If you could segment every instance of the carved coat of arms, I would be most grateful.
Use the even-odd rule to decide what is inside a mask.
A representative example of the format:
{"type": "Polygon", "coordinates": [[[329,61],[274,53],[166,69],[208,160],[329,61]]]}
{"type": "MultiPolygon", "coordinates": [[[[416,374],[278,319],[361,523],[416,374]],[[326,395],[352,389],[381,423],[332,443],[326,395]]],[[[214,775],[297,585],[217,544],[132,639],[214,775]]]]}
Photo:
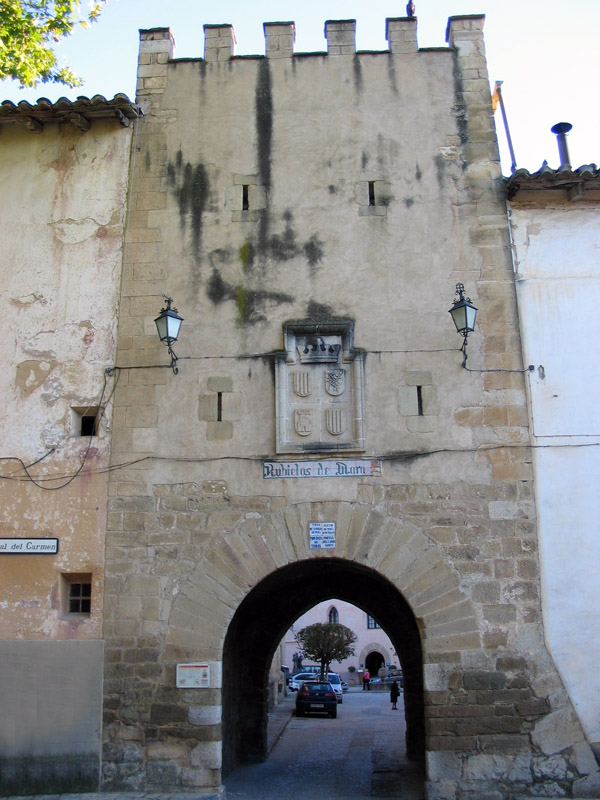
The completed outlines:
{"type": "Polygon", "coordinates": [[[301,436],[309,436],[312,432],[313,428],[312,409],[296,409],[294,412],[294,426],[297,434],[301,436]]]}
{"type": "Polygon", "coordinates": [[[301,397],[307,397],[312,391],[312,374],[307,370],[302,371],[297,371],[292,374],[292,384],[294,392],[301,397]]]}
{"type": "Polygon", "coordinates": [[[325,415],[326,428],[331,435],[340,435],[346,431],[346,409],[339,407],[326,408],[325,415]]]}
{"type": "Polygon", "coordinates": [[[346,370],[339,368],[325,370],[325,388],[329,395],[338,396],[344,392],[346,385],[346,370]]]}

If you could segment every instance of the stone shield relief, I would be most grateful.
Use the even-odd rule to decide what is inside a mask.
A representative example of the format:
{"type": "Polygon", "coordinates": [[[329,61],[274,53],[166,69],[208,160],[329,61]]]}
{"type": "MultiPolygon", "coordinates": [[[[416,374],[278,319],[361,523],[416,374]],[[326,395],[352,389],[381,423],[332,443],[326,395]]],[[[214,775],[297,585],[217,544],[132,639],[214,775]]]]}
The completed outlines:
{"type": "Polygon", "coordinates": [[[276,364],[277,453],[293,452],[356,451],[364,450],[364,368],[362,351],[353,349],[351,323],[322,323],[317,326],[306,323],[284,325],[285,351],[278,355],[276,364]]]}

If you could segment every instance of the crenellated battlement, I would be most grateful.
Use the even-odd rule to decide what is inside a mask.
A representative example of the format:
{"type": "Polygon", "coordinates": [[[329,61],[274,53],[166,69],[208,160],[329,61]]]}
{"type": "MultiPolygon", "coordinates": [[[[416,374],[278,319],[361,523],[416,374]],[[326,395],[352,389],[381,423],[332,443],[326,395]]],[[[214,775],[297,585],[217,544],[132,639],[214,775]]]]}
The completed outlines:
{"type": "MultiPolygon", "coordinates": [[[[237,43],[233,24],[207,24],[203,26],[205,39],[204,50],[204,60],[208,62],[225,61],[236,56],[235,49],[237,43]]],[[[285,58],[294,56],[294,48],[296,27],[293,21],[264,22],[265,50],[264,55],[268,58],[285,58]]],[[[347,55],[356,53],[356,20],[327,20],[324,25],[324,35],[326,42],[328,55],[347,55]]],[[[389,53],[408,53],[417,52],[417,18],[400,17],[386,19],[386,39],[389,44],[389,53]]],[[[144,53],[145,58],[140,60],[140,65],[147,66],[152,63],[164,63],[164,59],[151,58],[151,54],[166,53],[169,60],[174,57],[174,40],[170,28],[154,28],[140,31],[140,54],[144,53]]]]}
{"type": "MultiPolygon", "coordinates": [[[[294,53],[296,27],[294,21],[276,21],[263,23],[265,46],[264,55],[257,54],[254,58],[281,59],[290,59],[297,55],[325,55],[329,57],[352,56],[356,55],[356,19],[328,20],[323,24],[327,50],[312,54],[294,53]]],[[[151,95],[161,92],[166,84],[167,64],[174,59],[175,42],[170,28],[155,28],[140,31],[140,40],[137,94],[151,95]]],[[[222,63],[238,58],[249,58],[235,55],[237,42],[233,24],[205,24],[204,28],[204,58],[190,59],[213,63],[222,63]]],[[[379,52],[403,55],[417,54],[419,50],[417,39],[417,17],[397,17],[385,19],[385,31],[388,49],[379,52]]],[[[480,15],[450,16],[446,32],[446,40],[450,48],[469,47],[464,43],[478,39],[483,40],[483,27],[484,17],[480,15]]]]}

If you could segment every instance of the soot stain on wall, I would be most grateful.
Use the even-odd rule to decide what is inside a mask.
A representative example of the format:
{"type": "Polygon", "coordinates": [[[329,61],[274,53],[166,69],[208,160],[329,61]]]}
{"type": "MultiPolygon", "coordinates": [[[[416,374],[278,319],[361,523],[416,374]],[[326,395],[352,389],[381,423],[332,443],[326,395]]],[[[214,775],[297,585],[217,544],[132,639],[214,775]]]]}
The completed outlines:
{"type": "Polygon", "coordinates": [[[203,216],[210,194],[210,186],[207,172],[203,163],[199,161],[195,164],[188,162],[184,162],[182,151],[178,150],[174,160],[167,163],[167,184],[177,202],[179,211],[181,227],[185,229],[188,225],[191,231],[191,242],[194,259],[192,274],[192,285],[196,292],[200,282],[199,271],[203,224],[203,216]]]}
{"type": "Polygon", "coordinates": [[[273,124],[273,111],[272,84],[270,66],[268,60],[264,59],[259,64],[255,94],[255,119],[257,138],[258,171],[261,181],[268,193],[271,185],[271,167],[273,124]]]}
{"type": "Polygon", "coordinates": [[[167,182],[178,204],[181,224],[184,229],[190,223],[194,255],[198,258],[200,251],[202,235],[202,218],[210,193],[209,181],[205,166],[200,162],[194,164],[184,161],[181,149],[176,154],[174,162],[169,161],[167,165],[167,182]]]}
{"type": "Polygon", "coordinates": [[[234,302],[237,308],[239,325],[253,325],[259,322],[267,321],[267,317],[263,307],[269,302],[278,304],[293,303],[296,299],[289,294],[258,289],[253,289],[241,284],[234,285],[226,281],[218,269],[214,268],[207,284],[207,296],[214,305],[219,305],[225,302],[234,302]]]}
{"type": "Polygon", "coordinates": [[[324,256],[324,244],[317,234],[312,234],[305,242],[299,242],[293,222],[293,213],[288,209],[283,213],[281,218],[284,223],[283,232],[264,237],[263,217],[259,217],[255,242],[250,236],[239,249],[239,257],[244,273],[251,271],[256,260],[260,258],[263,262],[269,258],[276,263],[284,262],[303,254],[312,271],[322,260],[324,256]]]}

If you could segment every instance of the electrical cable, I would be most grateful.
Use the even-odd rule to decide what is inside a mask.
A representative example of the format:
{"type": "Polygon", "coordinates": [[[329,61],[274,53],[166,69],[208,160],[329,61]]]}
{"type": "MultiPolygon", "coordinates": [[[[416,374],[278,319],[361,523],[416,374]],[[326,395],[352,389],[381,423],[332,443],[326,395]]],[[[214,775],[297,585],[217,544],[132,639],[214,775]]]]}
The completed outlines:
{"type": "Polygon", "coordinates": [[[38,463],[56,450],[53,448],[42,457],[28,466],[19,457],[0,457],[0,460],[6,460],[17,461],[21,466],[27,477],[23,478],[18,476],[0,476],[0,478],[12,480],[28,480],[40,489],[47,491],[52,491],[66,488],[82,472],[91,448],[92,443],[99,420],[104,412],[102,404],[107,384],[107,377],[110,373],[110,368],[104,371],[103,377],[104,383],[96,409],[92,431],[89,437],[88,444],[79,467],[74,474],[67,476],[54,476],[42,478],[35,478],[29,473],[29,468],[38,463]],[[44,486],[43,482],[51,482],[66,478],[65,482],[58,486],[44,486]]]}
{"type": "MultiPolygon", "coordinates": [[[[368,455],[360,454],[359,460],[380,460],[386,462],[406,461],[446,453],[480,453],[500,449],[525,449],[534,450],[538,449],[591,447],[600,446],[599,442],[592,443],[532,445],[527,443],[515,444],[511,443],[491,444],[486,444],[471,448],[442,448],[423,451],[402,451],[368,455]]],[[[99,475],[109,473],[151,460],[175,463],[192,463],[196,464],[213,463],[224,461],[240,461],[260,463],[268,461],[280,461],[268,455],[235,455],[212,457],[191,457],[148,455],[125,462],[87,471],[83,475],[99,475]]],[[[31,480],[37,485],[43,482],[50,482],[69,477],[68,482],[59,487],[38,487],[43,489],[54,488],[63,488],[81,473],[81,466],[74,476],[57,475],[44,478],[37,478],[37,482],[30,477],[14,476],[0,476],[0,480],[13,480],[22,481],[31,480]]],[[[314,458],[306,460],[313,461],[334,461],[340,458],[314,458]]],[[[315,455],[310,452],[304,455],[315,455]]]]}

